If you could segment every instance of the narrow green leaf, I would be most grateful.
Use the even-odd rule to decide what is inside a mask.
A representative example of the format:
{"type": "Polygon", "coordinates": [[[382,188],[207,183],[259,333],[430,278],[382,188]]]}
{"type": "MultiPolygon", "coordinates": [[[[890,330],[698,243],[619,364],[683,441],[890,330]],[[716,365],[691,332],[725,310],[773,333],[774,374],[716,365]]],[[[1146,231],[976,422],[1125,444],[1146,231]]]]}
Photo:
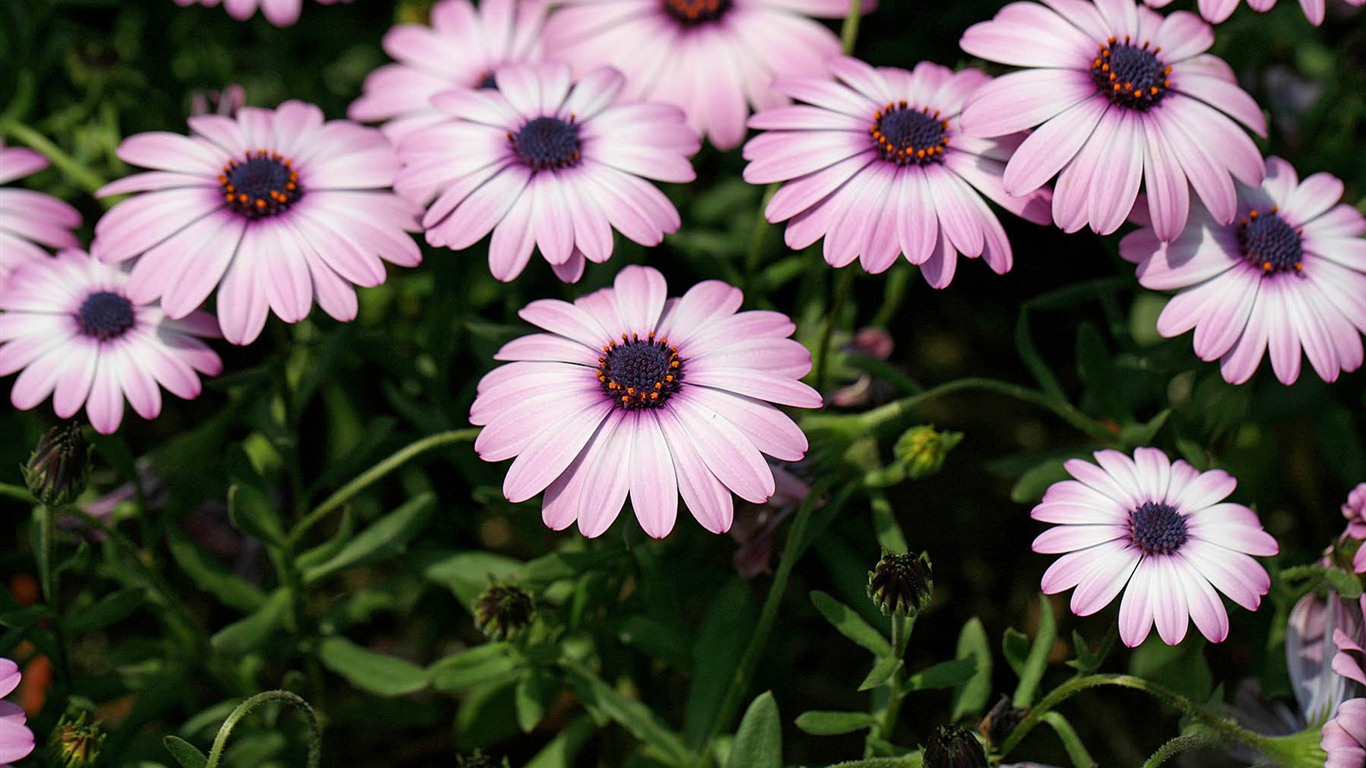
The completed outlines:
{"type": "Polygon", "coordinates": [[[558,679],[547,669],[540,667],[530,667],[518,680],[515,689],[515,701],[518,723],[524,733],[529,733],[540,723],[551,699],[559,690],[558,679]]]}
{"type": "Polygon", "coordinates": [[[375,652],[360,646],[341,636],[332,636],[324,639],[319,645],[318,656],[323,665],[347,680],[357,688],[382,697],[392,697],[412,693],[426,688],[429,680],[427,672],[424,668],[406,660],[375,652]]]}
{"type": "Polygon", "coordinates": [[[641,702],[627,698],[608,685],[595,674],[576,662],[565,660],[560,663],[567,674],[568,681],[585,707],[612,720],[645,744],[654,747],[670,765],[683,766],[692,763],[692,754],[678,737],[658,720],[653,712],[641,702]]]}
{"type": "Polygon", "coordinates": [[[229,625],[212,636],[210,643],[216,650],[229,655],[242,655],[258,648],[281,623],[291,604],[291,595],[287,589],[279,588],[273,592],[255,612],[236,622],[229,625]]]}
{"type": "Polygon", "coordinates": [[[145,603],[145,591],[140,588],[128,588],[109,595],[90,606],[83,607],[67,617],[65,624],[66,630],[72,634],[78,634],[108,626],[130,615],[145,603]]]}
{"type": "Polygon", "coordinates": [[[337,531],[329,540],[302,553],[296,558],[296,565],[302,571],[306,571],[332,558],[351,541],[354,534],[355,518],[349,507],[344,507],[342,511],[337,531]]]}
{"type": "Polygon", "coordinates": [[[163,744],[171,754],[183,768],[204,768],[207,764],[207,757],[197,748],[188,742],[178,737],[171,735],[166,735],[163,740],[163,744]]]}
{"type": "Polygon", "coordinates": [[[1042,716],[1042,720],[1053,728],[1062,742],[1075,768],[1092,768],[1098,764],[1092,757],[1082,742],[1078,734],[1065,717],[1056,711],[1049,711],[1042,716]]]}
{"type": "Polygon", "coordinates": [[[836,630],[849,639],[870,651],[878,658],[890,657],[893,653],[892,646],[883,634],[868,624],[851,609],[827,594],[818,590],[810,593],[811,600],[817,609],[836,630]]]}
{"type": "Polygon", "coordinates": [[[1064,480],[1070,477],[1064,467],[1065,459],[1058,458],[1045,461],[1024,472],[1019,478],[1011,491],[1010,497],[1013,502],[1023,504],[1036,502],[1041,498],[1048,487],[1059,481],[1064,480]]]}
{"type": "Polygon", "coordinates": [[[1020,672],[1020,681],[1016,689],[1012,702],[1013,706],[1023,708],[1031,706],[1034,702],[1039,684],[1045,671],[1046,666],[1056,640],[1056,626],[1051,603],[1046,595],[1040,595],[1039,601],[1040,617],[1040,625],[1023,668],[1020,672]]]}
{"type": "Polygon", "coordinates": [[[922,768],[923,760],[921,752],[915,752],[902,757],[887,757],[864,759],[844,762],[827,766],[827,768],[922,768]]]}
{"type": "Polygon", "coordinates": [[[265,492],[256,486],[239,483],[235,483],[229,487],[227,497],[229,516],[231,523],[242,532],[267,544],[279,545],[285,542],[286,537],[277,512],[265,492]]]}
{"type": "Polygon", "coordinates": [[[902,660],[889,657],[878,661],[859,686],[858,691],[864,691],[878,687],[890,681],[894,675],[904,665],[902,660]]]}
{"type": "Polygon", "coordinates": [[[756,698],[747,709],[742,719],[725,768],[782,768],[782,740],[780,714],[774,698],[771,692],[765,692],[756,698]]]}
{"type": "Polygon", "coordinates": [[[591,717],[584,715],[574,721],[567,727],[562,730],[539,752],[526,764],[523,768],[573,768],[577,754],[592,735],[596,729],[591,717]]]}
{"type": "Polygon", "coordinates": [[[907,690],[922,690],[948,688],[962,685],[972,678],[977,668],[976,659],[966,658],[941,662],[911,675],[906,682],[907,690]]]}
{"type": "Polygon", "coordinates": [[[991,693],[992,659],[990,643],[980,618],[974,617],[963,626],[958,639],[956,658],[975,660],[975,671],[970,678],[954,688],[951,697],[952,714],[950,720],[955,722],[969,715],[979,715],[985,708],[991,693]]]}
{"type": "Polygon", "coordinates": [[[813,735],[835,735],[860,731],[874,726],[878,721],[871,715],[864,712],[822,711],[808,711],[798,716],[794,723],[800,730],[813,735]]]}
{"type": "Polygon", "coordinates": [[[697,638],[692,647],[691,657],[692,682],[684,712],[684,736],[688,744],[698,746],[703,742],[734,678],[735,670],[758,621],[758,610],[746,580],[736,577],[713,597],[702,619],[697,638]]]}
{"type": "Polygon", "coordinates": [[[1029,651],[1029,641],[1027,635],[1011,627],[1006,629],[1002,639],[1002,646],[1003,654],[1017,678],[1023,675],[1026,661],[1029,651]]]}
{"type": "Polygon", "coordinates": [[[496,642],[474,647],[464,652],[443,658],[429,665],[427,672],[433,689],[443,692],[455,692],[502,679],[512,674],[517,669],[517,660],[510,655],[510,646],[506,643],[496,642]]]}
{"type": "Polygon", "coordinates": [[[303,572],[304,581],[310,584],[342,570],[385,560],[405,551],[409,542],[427,524],[435,507],[435,496],[430,493],[423,493],[407,502],[369,526],[342,547],[334,556],[303,572]]]}
{"type": "Polygon", "coordinates": [[[457,554],[427,566],[423,573],[428,580],[447,587],[456,595],[463,607],[470,610],[475,600],[488,587],[490,580],[502,580],[518,573],[523,564],[519,560],[481,551],[470,551],[457,554]]]}
{"type": "Polygon", "coordinates": [[[215,562],[182,534],[173,532],[168,537],[168,544],[172,557],[180,568],[196,586],[213,596],[225,605],[247,613],[260,609],[267,598],[260,588],[242,579],[215,562]]]}

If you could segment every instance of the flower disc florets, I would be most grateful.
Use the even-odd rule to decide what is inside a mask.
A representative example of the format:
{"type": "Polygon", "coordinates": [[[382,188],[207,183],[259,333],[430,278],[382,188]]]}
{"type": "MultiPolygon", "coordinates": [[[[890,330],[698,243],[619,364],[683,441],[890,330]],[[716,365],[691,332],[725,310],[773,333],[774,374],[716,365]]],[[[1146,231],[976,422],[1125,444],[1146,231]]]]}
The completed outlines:
{"type": "Polygon", "coordinates": [[[261,149],[247,152],[244,159],[231,161],[223,166],[218,178],[224,194],[224,199],[230,209],[249,220],[274,216],[283,212],[302,197],[298,174],[293,167],[292,161],[275,152],[261,149]]]}
{"type": "Polygon", "coordinates": [[[1091,67],[1091,77],[1098,90],[1116,105],[1145,112],[1160,102],[1171,85],[1170,75],[1173,68],[1164,64],[1157,56],[1161,46],[1150,47],[1151,43],[1146,40],[1139,46],[1132,45],[1127,34],[1122,42],[1117,42],[1117,38],[1110,37],[1106,45],[1101,45],[1091,67]]]}
{"type": "Polygon", "coordinates": [[[1185,520],[1172,506],[1164,503],[1148,501],[1131,511],[1129,519],[1129,532],[1133,542],[1144,555],[1168,555],[1178,551],[1186,541],[1188,536],[1185,520]]]}
{"type": "Polygon", "coordinates": [[[1278,215],[1278,207],[1273,205],[1265,216],[1255,209],[1239,220],[1237,228],[1237,242],[1245,260],[1268,275],[1286,272],[1300,273],[1303,269],[1302,228],[1293,227],[1278,215]]]}
{"type": "Polygon", "coordinates": [[[949,143],[949,120],[940,118],[940,111],[924,107],[918,110],[910,106],[904,101],[889,103],[874,114],[874,122],[870,130],[881,159],[898,165],[942,163],[945,149],[949,143]]]}
{"type": "Polygon", "coordinates": [[[933,591],[932,571],[926,555],[898,554],[887,553],[883,556],[873,571],[869,572],[867,593],[885,616],[913,617],[929,605],[933,591]]]}
{"type": "Polygon", "coordinates": [[[719,20],[732,7],[732,0],[662,0],[662,6],[666,14],[684,26],[690,26],[703,24],[719,20]]]}
{"type": "Polygon", "coordinates": [[[665,404],[671,395],[678,391],[682,382],[683,364],[676,345],[670,345],[668,338],[656,339],[652,331],[644,340],[637,334],[623,335],[620,343],[614,341],[603,347],[603,356],[599,357],[598,378],[604,393],[620,407],[625,409],[656,408],[665,404]]]}
{"type": "Polygon", "coordinates": [[[104,341],[120,337],[134,326],[136,318],[131,302],[120,294],[107,291],[98,291],[90,294],[82,303],[76,316],[82,334],[104,341]]]}
{"type": "Polygon", "coordinates": [[[512,144],[514,153],[523,164],[536,171],[567,168],[578,164],[582,157],[579,130],[571,114],[567,121],[554,117],[537,117],[526,122],[519,131],[508,133],[508,138],[512,144]]]}

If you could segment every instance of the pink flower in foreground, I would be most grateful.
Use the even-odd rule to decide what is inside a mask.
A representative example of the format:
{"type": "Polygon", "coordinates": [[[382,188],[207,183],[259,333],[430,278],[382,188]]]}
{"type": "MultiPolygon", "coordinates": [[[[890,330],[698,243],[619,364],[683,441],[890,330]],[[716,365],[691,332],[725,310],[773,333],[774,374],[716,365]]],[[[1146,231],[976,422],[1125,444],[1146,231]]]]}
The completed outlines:
{"type": "Polygon", "coordinates": [[[225,337],[234,344],[247,344],[258,337],[271,310],[289,324],[308,316],[314,300],[332,317],[347,322],[357,315],[357,299],[352,285],[376,286],[387,279],[383,260],[409,267],[421,262],[419,247],[404,231],[415,231],[418,208],[388,190],[399,167],[393,148],[379,131],[344,121],[327,121],[317,106],[289,100],[275,110],[243,107],[234,118],[207,114],[189,118],[191,137],[163,132],[142,133],[123,140],[117,155],[129,163],[155,169],[108,184],[97,193],[102,196],[141,192],[115,206],[97,222],[92,254],[109,263],[138,257],[129,277],[129,298],[139,305],[158,299],[169,318],[183,318],[200,306],[217,286],[217,314],[225,337]]]}
{"type": "MultiPolygon", "coordinates": [[[[0,188],[0,286],[4,285],[7,275],[23,262],[45,258],[49,255],[41,246],[56,248],[75,248],[80,244],[71,230],[80,225],[81,215],[68,204],[49,195],[24,189],[0,188]]],[[[48,161],[36,152],[25,148],[6,148],[0,139],[0,185],[27,176],[48,166],[48,161]]]]}
{"type": "Polygon", "coordinates": [[[1236,480],[1222,470],[1199,472],[1184,461],[1172,462],[1158,449],[1138,448],[1132,458],[1111,449],[1094,453],[1098,465],[1073,458],[1064,465],[1074,479],[1053,484],[1032,512],[1033,519],[1060,524],[1036,537],[1032,550],[1043,554],[1065,553],[1043,574],[1042,591],[1051,595],[1076,587],[1070,603],[1074,613],[1083,616],[1098,612],[1124,590],[1119,617],[1120,637],[1128,647],[1144,642],[1155,622],[1162,641],[1173,646],[1185,637],[1190,619],[1209,641],[1220,642],[1228,635],[1228,616],[1216,589],[1247,610],[1256,610],[1271,584],[1266,571],[1250,555],[1271,556],[1279,551],[1275,540],[1263,530],[1254,512],[1242,505],[1222,501],[1235,489],[1236,480]]]}
{"type": "Polygon", "coordinates": [[[441,0],[431,8],[430,25],[404,24],[393,27],[383,36],[383,48],[397,62],[377,68],[366,77],[363,95],[352,103],[347,113],[351,119],[369,122],[387,121],[380,129],[396,144],[415,130],[442,121],[444,114],[430,104],[432,96],[452,88],[491,88],[494,84],[492,73],[505,64],[537,61],[540,57],[540,31],[544,21],[546,4],[537,0],[483,0],[477,9],[467,0],[441,0]]]}
{"type": "Polygon", "coordinates": [[[562,280],[576,283],[588,262],[603,263],[613,254],[613,228],[637,243],[652,247],[680,226],[679,214],[665,195],[640,177],[669,182],[689,182],[696,177],[688,157],[699,149],[700,141],[675,106],[653,103],[624,103],[617,98],[625,82],[619,71],[599,68],[573,84],[567,65],[543,64],[502,67],[495,75],[497,90],[452,89],[432,99],[446,119],[407,135],[398,148],[404,167],[394,186],[400,193],[429,207],[422,221],[429,244],[458,250],[468,248],[493,231],[488,253],[491,272],[499,280],[510,281],[523,271],[537,246],[562,280]]]}
{"type": "MultiPolygon", "coordinates": [[[[0,763],[5,763],[0,768],[8,768],[8,764],[26,757],[34,749],[35,741],[33,734],[26,724],[26,716],[22,708],[10,701],[0,701],[0,763]]],[[[16,663],[7,658],[0,658],[0,696],[6,696],[15,690],[23,677],[16,663]]]]}
{"type": "MultiPolygon", "coordinates": [[[[1199,0],[1198,4],[1200,15],[1211,23],[1221,23],[1231,16],[1241,0],[1199,0]]],[[[1325,16],[1325,0],[1298,0],[1305,15],[1315,27],[1321,24],[1325,16]]],[[[1267,12],[1276,5],[1277,0],[1248,0],[1248,5],[1257,12],[1267,12]]],[[[1165,7],[1172,0],[1145,0],[1146,4],[1155,8],[1165,7]]],[[[1358,6],[1366,4],[1366,0],[1345,0],[1345,2],[1358,6]]]]}
{"type": "Polygon", "coordinates": [[[806,16],[834,18],[847,15],[849,0],[569,0],[549,18],[546,30],[546,54],[553,59],[571,62],[580,74],[600,65],[612,65],[627,74],[627,96],[675,104],[684,110],[690,124],[720,150],[732,149],[743,142],[750,106],[759,111],[783,105],[787,101],[770,87],[774,79],[825,75],[823,61],[840,53],[840,41],[830,29],[806,16]]]}
{"type": "Polygon", "coordinates": [[[807,349],[788,337],[796,328],[786,316],[772,311],[740,311],[742,292],[719,281],[700,282],[679,299],[667,298],[665,278],[653,268],[626,266],[613,285],[570,302],[538,300],[521,310],[520,317],[548,331],[512,340],[495,357],[512,362],[487,374],[479,383],[470,421],[483,427],[474,447],[484,461],[501,461],[515,457],[502,487],[509,501],[523,502],[544,490],[543,521],[557,531],[577,521],[583,536],[598,537],[612,524],[628,496],[642,528],[653,537],[663,537],[674,527],[678,496],[705,529],[719,533],[730,528],[733,517],[732,493],[757,504],[775,495],[775,478],[762,454],[786,461],[800,460],[809,445],[803,433],[789,417],[769,403],[808,408],[820,407],[820,395],[798,380],[812,368],[807,349]]]}
{"type": "MultiPolygon", "coordinates": [[[[182,7],[198,4],[208,7],[216,7],[221,3],[229,15],[235,20],[242,21],[252,16],[259,7],[263,16],[273,25],[281,27],[293,25],[300,16],[303,0],[175,0],[176,4],[182,7]]],[[[317,2],[329,5],[339,2],[350,2],[350,0],[317,0],[317,2]]]]}
{"type": "Polygon", "coordinates": [[[1311,592],[1303,596],[1293,607],[1288,618],[1285,645],[1286,660],[1292,689],[1298,704],[1301,722],[1316,723],[1324,721],[1348,695],[1349,682],[1331,668],[1335,650],[1332,639],[1337,631],[1345,631],[1348,636],[1358,636],[1362,630],[1362,617],[1358,604],[1345,601],[1336,591],[1329,591],[1326,597],[1311,592]]]}
{"type": "Polygon", "coordinates": [[[1033,191],[1058,174],[1053,200],[1053,222],[1070,233],[1087,226],[1104,235],[1117,230],[1133,210],[1140,187],[1144,187],[1154,227],[1161,240],[1172,240],[1184,229],[1190,206],[1189,183],[1219,224],[1233,221],[1236,205],[1233,176],[1249,185],[1261,184],[1265,164],[1254,143],[1232,119],[1265,136],[1265,119],[1254,100],[1238,87],[1232,70],[1223,60],[1204,53],[1214,41],[1211,28],[1192,14],[1178,11],[1165,18],[1129,0],[1045,0],[1045,5],[1020,1],[1005,6],[992,20],[972,25],[962,37],[961,47],[973,56],[1030,69],[1001,76],[976,91],[963,110],[962,128],[969,135],[988,137],[1008,135],[1038,126],[1012,156],[1004,172],[1004,190],[1017,195],[1033,191]]]}
{"type": "Polygon", "coordinates": [[[873,67],[847,56],[827,62],[838,83],[822,78],[778,81],[774,89],[805,104],[766,110],[749,119],[749,126],[767,131],[745,144],[745,180],[757,184],[787,182],[773,197],[764,214],[773,223],[790,219],[785,238],[789,247],[799,251],[824,236],[824,257],[831,266],[844,267],[857,258],[869,273],[882,273],[903,253],[935,288],[946,287],[954,275],[959,252],[970,258],[982,257],[997,274],[1009,271],[1014,256],[998,219],[982,199],[983,194],[1010,211],[1041,224],[1049,222],[1047,189],[1014,198],[1004,192],[1000,178],[1015,143],[969,138],[958,127],[963,100],[991,78],[975,70],[953,71],[925,61],[911,71],[873,67]]]}
{"type": "Polygon", "coordinates": [[[1358,539],[1366,539],[1366,483],[1359,483],[1349,494],[1347,500],[1341,507],[1342,515],[1348,520],[1348,533],[1358,539]]]}
{"type": "Polygon", "coordinates": [[[1341,371],[1357,370],[1363,362],[1362,332],[1366,332],[1366,228],[1366,217],[1346,204],[1336,204],[1343,192],[1343,182],[1326,173],[1314,174],[1300,183],[1293,168],[1280,158],[1267,159],[1268,176],[1260,187],[1239,189],[1237,222],[1223,224],[1198,205],[1183,233],[1166,244],[1141,213],[1134,218],[1145,227],[1120,241],[1122,257],[1138,264],[1139,283],[1154,290],[1178,290],[1158,319],[1157,330],[1170,338],[1194,329],[1194,350],[1203,361],[1219,360],[1224,379],[1237,385],[1249,380],[1268,351],[1275,375],[1283,384],[1293,383],[1300,375],[1302,349],[1319,377],[1334,382],[1341,371]]]}
{"type": "Polygon", "coordinates": [[[0,299],[0,377],[23,370],[13,384],[11,403],[20,410],[31,409],[52,395],[55,413],[61,418],[71,418],[84,404],[89,421],[99,433],[113,433],[122,421],[124,398],[146,420],[160,414],[162,399],[159,385],[182,399],[194,399],[201,391],[200,375],[216,375],[222,371],[221,360],[199,337],[218,337],[218,330],[212,316],[196,312],[177,320],[168,319],[158,306],[131,298],[126,271],[94,260],[82,251],[64,250],[54,258],[27,263],[14,272],[0,299]]]}
{"type": "Polygon", "coordinates": [[[1328,754],[1323,768],[1360,768],[1366,764],[1366,699],[1357,698],[1343,702],[1338,708],[1334,717],[1323,726],[1320,746],[1328,754]]]}

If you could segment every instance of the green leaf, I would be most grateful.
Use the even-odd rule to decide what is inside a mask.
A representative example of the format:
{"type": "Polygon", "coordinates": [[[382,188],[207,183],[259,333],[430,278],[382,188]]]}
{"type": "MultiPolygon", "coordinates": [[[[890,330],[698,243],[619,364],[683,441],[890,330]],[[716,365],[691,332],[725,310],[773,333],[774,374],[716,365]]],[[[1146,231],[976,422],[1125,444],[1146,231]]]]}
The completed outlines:
{"type": "Polygon", "coordinates": [[[215,562],[192,543],[182,534],[173,532],[168,535],[168,545],[173,559],[196,586],[213,596],[225,605],[247,613],[257,610],[264,604],[266,597],[260,588],[242,579],[215,562]]]}
{"type": "Polygon", "coordinates": [[[1018,314],[1015,332],[1015,345],[1019,356],[1029,369],[1044,392],[1059,398],[1063,398],[1063,391],[1055,376],[1039,354],[1033,341],[1028,307],[1022,306],[1018,314]]]}
{"type": "Polygon", "coordinates": [[[852,610],[824,592],[817,590],[810,593],[810,598],[817,609],[836,630],[849,639],[870,651],[878,658],[892,657],[893,647],[883,634],[868,624],[852,610]]]}
{"type": "Polygon", "coordinates": [[[970,678],[954,688],[951,697],[952,714],[950,720],[955,722],[968,715],[978,715],[985,709],[991,693],[992,659],[990,644],[983,625],[979,618],[973,617],[963,627],[959,635],[956,653],[957,659],[974,659],[975,671],[970,678]]]}
{"type": "Polygon", "coordinates": [[[407,502],[361,531],[337,553],[325,561],[303,572],[304,582],[310,584],[342,570],[385,560],[405,551],[410,540],[419,533],[429,520],[435,507],[435,496],[430,493],[423,493],[407,502]]]}
{"type": "Polygon", "coordinates": [[[523,768],[572,768],[575,764],[575,757],[595,731],[595,726],[591,718],[585,715],[574,721],[567,727],[562,730],[539,752],[526,764],[523,768]]]}
{"type": "Polygon", "coordinates": [[[677,736],[660,722],[651,709],[638,701],[627,698],[601,680],[598,676],[576,662],[565,660],[560,663],[567,674],[568,681],[584,706],[592,712],[597,712],[617,723],[643,743],[655,748],[668,763],[675,766],[683,766],[692,763],[692,755],[677,736]]]}
{"type": "Polygon", "coordinates": [[[523,732],[529,733],[542,721],[546,709],[552,698],[559,690],[558,678],[548,670],[541,667],[531,667],[518,679],[515,691],[515,700],[518,722],[523,732]]]}
{"type": "Polygon", "coordinates": [[[915,752],[902,757],[885,757],[865,759],[844,762],[828,766],[825,768],[923,768],[922,752],[915,752]]]}
{"type": "Polygon", "coordinates": [[[427,672],[433,689],[443,692],[456,692],[502,679],[511,675],[517,669],[517,661],[510,653],[510,645],[502,642],[494,642],[472,648],[461,653],[443,658],[429,665],[427,672]]]}
{"type": "Polygon", "coordinates": [[[826,711],[808,711],[798,716],[794,723],[800,730],[813,735],[835,735],[854,732],[869,728],[877,724],[877,720],[870,714],[862,712],[826,711]]]}
{"type": "Polygon", "coordinates": [[[482,551],[471,551],[457,554],[427,566],[422,573],[430,581],[445,586],[453,592],[466,610],[471,610],[473,604],[489,585],[490,580],[504,580],[517,573],[523,564],[518,560],[482,551]]]}
{"type": "Polygon", "coordinates": [[[1194,701],[1201,702],[1208,700],[1213,684],[1213,676],[1204,656],[1205,642],[1203,638],[1196,636],[1177,646],[1167,646],[1154,632],[1144,643],[1133,651],[1130,657],[1130,673],[1165,686],[1194,701]]]}
{"type": "Polygon", "coordinates": [[[1041,719],[1053,728],[1062,742],[1075,768],[1092,768],[1098,764],[1088,752],[1075,730],[1063,715],[1055,711],[1051,711],[1044,714],[1041,719]]]}
{"type": "Polygon", "coordinates": [[[273,592],[255,612],[236,622],[229,625],[212,636],[211,645],[217,650],[228,655],[241,655],[259,648],[271,633],[280,625],[292,602],[290,592],[284,588],[279,588],[273,592]]]}
{"type": "Polygon", "coordinates": [[[771,692],[765,692],[756,698],[747,709],[742,719],[724,768],[782,768],[782,741],[780,716],[776,702],[771,692]]]}
{"type": "Polygon", "coordinates": [[[880,686],[890,681],[897,671],[903,667],[903,660],[888,657],[878,661],[859,686],[858,691],[869,690],[880,686]]]}
{"type": "Polygon", "coordinates": [[[306,571],[330,559],[351,541],[354,534],[355,517],[349,507],[343,507],[340,521],[336,532],[329,540],[302,553],[296,558],[296,566],[302,571],[306,571]]]}
{"type": "Polygon", "coordinates": [[[1013,707],[1026,708],[1034,703],[1038,687],[1046,668],[1048,660],[1056,641],[1056,625],[1052,610],[1052,606],[1047,596],[1041,594],[1039,598],[1040,625],[1023,668],[1019,673],[1020,679],[1012,701],[1013,707]]]}
{"type": "Polygon", "coordinates": [[[689,744],[700,745],[706,736],[733,680],[735,670],[758,620],[758,612],[747,580],[735,577],[715,595],[702,619],[697,638],[692,647],[692,683],[685,707],[684,722],[684,736],[689,744]]]}
{"type": "Polygon", "coordinates": [[[949,660],[935,664],[910,676],[906,683],[907,690],[922,690],[948,688],[962,685],[972,678],[977,668],[976,660],[970,658],[949,660]]]}
{"type": "Polygon", "coordinates": [[[183,768],[204,768],[207,764],[207,758],[200,750],[181,738],[171,735],[166,735],[163,740],[163,744],[171,754],[183,768]]]}
{"type": "Polygon", "coordinates": [[[277,512],[264,491],[253,485],[235,483],[228,488],[227,500],[230,520],[234,526],[244,533],[265,543],[279,546],[287,540],[277,512]]]}
{"type": "Polygon", "coordinates": [[[73,635],[105,627],[129,616],[145,603],[145,591],[140,588],[128,588],[107,596],[93,605],[83,607],[68,616],[65,622],[66,630],[73,635]]]}
{"type": "Polygon", "coordinates": [[[323,665],[352,683],[357,688],[382,697],[392,697],[411,693],[427,688],[429,680],[428,673],[424,668],[406,660],[375,652],[360,646],[341,636],[332,636],[323,639],[318,648],[318,656],[323,665]]]}
{"type": "Polygon", "coordinates": [[[1029,644],[1028,637],[1020,631],[1011,627],[1006,629],[1002,641],[1003,654],[1011,668],[1018,678],[1023,674],[1025,664],[1029,651],[1029,644]]]}
{"type": "Polygon", "coordinates": [[[1020,504],[1034,503],[1041,499],[1047,488],[1057,482],[1070,478],[1064,467],[1065,459],[1049,459],[1033,467],[1022,474],[1011,491],[1010,497],[1013,502],[1020,504]]]}

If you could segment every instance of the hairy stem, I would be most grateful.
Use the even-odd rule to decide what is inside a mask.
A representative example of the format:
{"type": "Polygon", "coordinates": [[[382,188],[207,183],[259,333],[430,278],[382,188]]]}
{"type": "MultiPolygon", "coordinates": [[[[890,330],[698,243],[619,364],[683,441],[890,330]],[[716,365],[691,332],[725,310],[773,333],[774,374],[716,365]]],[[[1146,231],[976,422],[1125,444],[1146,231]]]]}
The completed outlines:
{"type": "Polygon", "coordinates": [[[16,139],[44,156],[60,171],[89,192],[94,193],[106,184],[103,178],[83,165],[42,134],[27,125],[16,121],[8,120],[0,122],[0,134],[6,134],[16,139]]]}
{"type": "Polygon", "coordinates": [[[307,762],[307,768],[318,768],[321,764],[321,727],[312,707],[302,698],[290,692],[281,690],[273,690],[257,694],[240,703],[228,716],[220,727],[209,753],[205,768],[217,768],[229,737],[239,721],[259,706],[271,701],[281,701],[294,706],[301,710],[308,722],[310,733],[309,751],[307,762]]]}

